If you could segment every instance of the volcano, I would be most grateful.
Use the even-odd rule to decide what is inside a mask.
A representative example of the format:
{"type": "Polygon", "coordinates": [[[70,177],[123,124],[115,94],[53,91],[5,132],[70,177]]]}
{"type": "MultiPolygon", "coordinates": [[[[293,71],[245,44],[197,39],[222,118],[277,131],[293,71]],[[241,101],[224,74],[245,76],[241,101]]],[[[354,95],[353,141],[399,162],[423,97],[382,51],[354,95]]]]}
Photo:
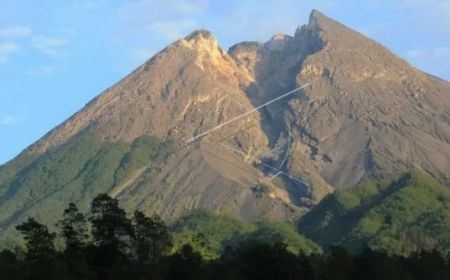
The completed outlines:
{"type": "Polygon", "coordinates": [[[446,185],[450,185],[450,83],[416,69],[381,45],[314,10],[308,24],[297,28],[294,35],[276,34],[267,43],[243,42],[232,46],[227,53],[220,48],[216,38],[208,31],[198,30],[166,47],[112,87],[107,89],[78,112],[0,168],[0,229],[4,232],[30,215],[54,223],[68,202],[75,202],[82,209],[87,209],[92,198],[99,193],[107,193],[119,199],[124,207],[131,210],[140,209],[147,213],[157,212],[170,221],[196,208],[208,208],[252,222],[264,218],[291,220],[302,216],[336,188],[353,187],[364,181],[391,178],[411,170],[417,170],[427,173],[446,185]],[[268,105],[263,105],[295,89],[299,90],[268,105]],[[189,141],[200,134],[219,126],[215,130],[189,141]],[[245,116],[227,124],[222,125],[244,114],[245,116]]]}

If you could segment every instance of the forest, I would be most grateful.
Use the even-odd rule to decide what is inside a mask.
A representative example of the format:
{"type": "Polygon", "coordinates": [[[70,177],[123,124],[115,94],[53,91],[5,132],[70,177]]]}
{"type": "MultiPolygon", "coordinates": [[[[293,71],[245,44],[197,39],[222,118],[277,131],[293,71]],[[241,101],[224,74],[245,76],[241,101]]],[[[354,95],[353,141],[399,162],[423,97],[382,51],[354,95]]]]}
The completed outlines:
{"type": "Polygon", "coordinates": [[[64,211],[53,232],[47,226],[30,217],[15,228],[24,240],[24,249],[16,248],[4,249],[0,253],[0,279],[190,279],[331,279],[445,279],[450,272],[450,257],[437,250],[424,250],[405,255],[391,254],[385,251],[376,251],[367,247],[357,253],[351,253],[339,246],[331,246],[323,250],[312,241],[303,237],[295,237],[295,230],[265,222],[249,225],[237,220],[221,218],[210,212],[199,210],[170,227],[157,215],[148,216],[137,210],[130,217],[120,206],[118,200],[101,193],[92,200],[89,214],[82,214],[74,203],[70,203],[64,211]],[[212,221],[206,226],[204,221],[212,221]]]}

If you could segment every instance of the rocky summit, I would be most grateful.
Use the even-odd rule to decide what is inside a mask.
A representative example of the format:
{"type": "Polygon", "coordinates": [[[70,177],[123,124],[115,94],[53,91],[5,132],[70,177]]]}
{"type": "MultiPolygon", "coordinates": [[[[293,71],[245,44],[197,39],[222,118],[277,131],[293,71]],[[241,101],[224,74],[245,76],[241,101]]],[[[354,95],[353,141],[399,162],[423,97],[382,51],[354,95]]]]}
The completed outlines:
{"type": "Polygon", "coordinates": [[[116,84],[102,93],[69,119],[54,129],[11,161],[0,168],[0,229],[5,231],[31,214],[47,221],[55,221],[69,201],[77,203],[81,209],[87,209],[90,201],[97,193],[105,192],[118,198],[127,209],[140,209],[147,213],[159,212],[167,219],[173,219],[195,208],[208,208],[249,221],[255,221],[265,217],[283,220],[295,219],[305,213],[336,188],[351,187],[367,180],[391,178],[411,170],[418,170],[430,174],[445,185],[450,185],[450,83],[417,70],[381,45],[314,10],[307,24],[297,29],[293,35],[276,34],[268,42],[242,42],[231,47],[227,53],[220,48],[214,35],[204,30],[196,31],[168,46],[116,84]],[[190,139],[308,83],[313,83],[290,95],[192,141],[190,139]]]}

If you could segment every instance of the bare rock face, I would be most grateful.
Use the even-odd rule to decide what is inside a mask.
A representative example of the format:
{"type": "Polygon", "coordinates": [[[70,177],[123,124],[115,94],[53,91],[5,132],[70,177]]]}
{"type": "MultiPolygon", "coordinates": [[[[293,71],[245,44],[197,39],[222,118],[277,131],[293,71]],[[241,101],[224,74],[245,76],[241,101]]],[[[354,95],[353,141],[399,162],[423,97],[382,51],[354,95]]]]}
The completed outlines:
{"type": "MultiPolygon", "coordinates": [[[[297,29],[294,35],[276,34],[267,43],[245,42],[232,46],[227,54],[219,47],[216,38],[206,30],[196,31],[167,47],[115,85],[101,94],[68,120],[50,132],[23,153],[31,158],[29,163],[10,163],[0,169],[0,175],[15,166],[25,166],[9,177],[29,176],[27,167],[33,159],[44,157],[65,145],[87,128],[94,130],[104,143],[129,142],[145,134],[175,140],[175,151],[155,170],[142,169],[126,179],[126,184],[110,186],[109,191],[126,205],[162,213],[167,218],[174,218],[194,208],[203,207],[214,209],[251,221],[266,217],[281,219],[293,219],[304,213],[335,188],[353,186],[364,180],[390,177],[412,169],[423,170],[449,185],[450,163],[450,84],[415,69],[382,46],[314,10],[308,24],[297,29]],[[221,128],[191,143],[189,139],[308,82],[314,83],[301,91],[221,128]],[[261,186],[265,186],[264,196],[256,190],[261,186]]],[[[13,200],[23,184],[19,180],[9,183],[0,177],[0,201],[13,200]]],[[[1,209],[9,221],[20,220],[31,208],[22,209],[16,203],[9,208],[1,209]]],[[[38,206],[55,201],[55,192],[49,192],[44,199],[34,202],[38,206]]]]}
{"type": "Polygon", "coordinates": [[[443,180],[450,170],[450,87],[448,83],[418,71],[383,47],[317,12],[312,13],[309,26],[321,39],[323,46],[321,50],[311,55],[303,62],[302,69],[296,78],[298,84],[313,80],[317,81],[313,86],[305,90],[308,101],[289,105],[295,113],[292,117],[311,139],[311,143],[317,152],[316,161],[320,167],[320,173],[326,181],[337,187],[354,185],[365,178],[390,176],[413,169],[423,170],[443,180]]]}
{"type": "MultiPolygon", "coordinates": [[[[328,186],[335,187],[353,186],[363,180],[397,175],[411,169],[423,170],[445,181],[450,171],[450,88],[448,83],[428,75],[412,67],[379,44],[313,10],[308,25],[298,29],[293,37],[277,36],[267,43],[251,50],[240,45],[232,47],[229,54],[249,73],[254,73],[254,88],[249,88],[249,96],[256,103],[260,103],[292,88],[313,81],[313,85],[304,89],[303,96],[290,100],[288,104],[281,103],[267,108],[263,122],[266,127],[282,127],[294,135],[295,146],[288,161],[287,170],[306,180],[316,190],[318,198],[322,197],[328,186]]],[[[272,130],[268,137],[277,139],[284,135],[272,130]]]]}

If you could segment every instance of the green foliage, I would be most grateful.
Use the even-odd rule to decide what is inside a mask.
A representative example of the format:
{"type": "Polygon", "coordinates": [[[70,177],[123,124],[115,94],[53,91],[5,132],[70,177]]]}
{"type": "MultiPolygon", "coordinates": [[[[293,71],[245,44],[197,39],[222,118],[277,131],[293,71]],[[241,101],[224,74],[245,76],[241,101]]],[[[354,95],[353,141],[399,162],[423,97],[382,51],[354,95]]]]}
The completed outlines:
{"type": "Polygon", "coordinates": [[[346,213],[359,206],[361,202],[358,196],[350,192],[342,191],[339,190],[335,192],[335,198],[339,206],[341,206],[340,212],[342,213],[346,213]]]}
{"type": "Polygon", "coordinates": [[[169,251],[172,246],[172,237],[165,223],[158,215],[154,215],[151,217],[146,217],[141,211],[135,211],[133,220],[134,230],[134,238],[136,245],[136,252],[138,259],[141,263],[149,263],[157,265],[169,251]]]}
{"type": "MultiPolygon", "coordinates": [[[[124,210],[118,205],[118,201],[105,194],[100,194],[92,202],[90,219],[92,230],[85,246],[75,254],[68,254],[54,250],[53,242],[55,235],[49,232],[47,227],[31,218],[17,227],[25,239],[27,245],[25,254],[27,258],[22,258],[20,253],[7,250],[0,251],[0,274],[2,279],[20,280],[31,279],[35,280],[120,279],[162,279],[231,280],[239,279],[258,280],[271,279],[338,280],[382,279],[387,280],[434,280],[447,279],[450,271],[450,258],[446,258],[438,251],[421,251],[404,258],[366,248],[362,253],[355,255],[350,254],[342,247],[334,246],[321,254],[308,254],[304,249],[298,254],[292,251],[285,242],[305,242],[305,238],[299,238],[291,225],[268,221],[250,225],[203,210],[196,211],[189,217],[185,217],[175,224],[174,228],[183,231],[187,228],[204,230],[208,234],[218,234],[219,230],[218,226],[230,226],[237,230],[247,230],[244,234],[238,235],[247,237],[232,246],[222,243],[223,249],[221,254],[215,258],[206,258],[189,244],[185,244],[171,254],[166,253],[172,236],[158,216],[146,217],[142,212],[136,211],[134,215],[134,222],[132,227],[124,210]],[[130,250],[122,250],[118,256],[118,243],[126,243],[130,250]],[[144,260],[155,256],[160,257],[157,262],[144,260]],[[211,229],[208,225],[208,218],[212,218],[211,229]]],[[[70,227],[69,221],[84,221],[75,204],[70,204],[63,214],[62,224],[70,227]]],[[[80,243],[74,228],[63,227],[63,233],[69,233],[65,243],[80,243]]],[[[210,237],[203,234],[203,241],[210,237]]]]}
{"type": "Polygon", "coordinates": [[[201,253],[205,257],[210,258],[214,258],[218,256],[226,245],[234,244],[242,234],[255,230],[255,226],[231,217],[221,215],[205,209],[198,209],[193,211],[188,215],[181,218],[172,226],[172,230],[174,233],[174,251],[178,251],[181,247],[187,243],[196,251],[201,253]]]}
{"type": "Polygon", "coordinates": [[[70,142],[57,148],[50,152],[43,155],[35,160],[17,174],[15,180],[5,186],[4,194],[0,199],[0,221],[7,221],[8,218],[21,212],[24,206],[30,207],[34,203],[42,199],[66,185],[76,177],[82,170],[84,166],[100,147],[100,143],[91,133],[85,133],[75,138],[70,142]]]}
{"type": "Polygon", "coordinates": [[[83,171],[79,178],[78,182],[82,184],[84,193],[89,193],[89,198],[92,198],[93,193],[106,192],[114,185],[114,175],[119,168],[122,159],[128,150],[128,144],[124,143],[106,143],[90,160],[85,166],[83,171]]]}
{"type": "Polygon", "coordinates": [[[41,224],[32,218],[28,218],[27,220],[21,224],[16,226],[16,229],[22,233],[26,242],[26,258],[29,260],[34,260],[38,261],[50,259],[55,255],[54,240],[56,235],[54,233],[50,233],[46,225],[41,224]]]}
{"type": "Polygon", "coordinates": [[[58,223],[61,233],[66,245],[66,251],[70,254],[76,254],[85,248],[87,242],[88,234],[87,223],[85,218],[83,214],[79,212],[77,206],[73,203],[69,203],[69,207],[64,210],[63,217],[58,223]]]}
{"type": "Polygon", "coordinates": [[[86,129],[68,142],[54,148],[39,156],[32,155],[25,153],[6,165],[0,168],[0,231],[5,235],[12,234],[11,225],[24,220],[29,212],[35,217],[52,225],[57,221],[59,213],[71,202],[76,202],[83,209],[88,209],[90,200],[99,193],[108,193],[117,185],[133,176],[139,169],[145,166],[150,167],[165,158],[170,152],[173,144],[169,141],[160,142],[157,138],[150,136],[143,136],[136,139],[133,143],[115,142],[106,142],[100,139],[92,129],[86,129]]]}
{"type": "Polygon", "coordinates": [[[366,245],[378,250],[385,250],[389,252],[403,255],[422,250],[429,250],[437,248],[446,252],[450,250],[449,234],[450,230],[450,191],[431,178],[420,173],[414,172],[390,183],[370,183],[351,189],[338,191],[326,198],[300,221],[300,231],[323,246],[329,246],[335,244],[341,244],[352,250],[360,251],[366,245]]]}
{"type": "Polygon", "coordinates": [[[127,218],[126,213],[122,208],[120,208],[117,200],[105,194],[101,194],[93,199],[91,206],[91,216],[89,217],[92,227],[92,235],[94,244],[99,247],[109,247],[113,253],[122,253],[126,244],[123,240],[123,237],[127,237],[132,236],[132,226],[131,221],[127,218]]]}
{"type": "Polygon", "coordinates": [[[23,151],[19,156],[3,165],[0,166],[0,196],[4,195],[4,191],[8,188],[5,188],[6,185],[17,178],[18,172],[23,169],[33,161],[35,157],[29,153],[23,151]]]}
{"type": "Polygon", "coordinates": [[[175,244],[174,251],[178,250],[183,245],[187,243],[204,257],[208,259],[213,259],[219,256],[227,246],[235,246],[241,242],[248,240],[254,240],[258,242],[270,244],[283,243],[287,245],[288,250],[295,253],[302,252],[306,254],[317,253],[321,252],[320,247],[313,242],[298,234],[293,226],[287,223],[271,221],[266,221],[255,224],[249,224],[231,217],[224,216],[207,210],[199,209],[201,210],[195,210],[189,215],[182,218],[174,224],[173,229],[175,237],[175,244]]]}
{"type": "Polygon", "coordinates": [[[98,273],[102,274],[102,278],[111,273],[115,264],[123,262],[125,260],[131,244],[130,240],[134,236],[131,220],[127,217],[126,213],[119,205],[117,200],[105,194],[100,194],[94,198],[91,204],[91,211],[89,219],[91,226],[92,243],[90,247],[91,255],[90,264],[95,267],[98,273]]]}
{"type": "Polygon", "coordinates": [[[289,251],[295,254],[301,253],[309,255],[315,253],[319,253],[322,251],[320,247],[312,241],[299,234],[296,230],[294,226],[288,223],[283,222],[271,221],[264,221],[257,224],[257,229],[247,234],[246,239],[270,244],[281,243],[286,244],[289,251]]]}
{"type": "Polygon", "coordinates": [[[116,183],[119,183],[129,176],[130,176],[132,172],[137,170],[149,164],[160,156],[159,148],[160,144],[158,138],[150,136],[145,136],[138,138],[132,143],[128,152],[124,155],[122,159],[115,175],[115,179],[116,183]]]}

